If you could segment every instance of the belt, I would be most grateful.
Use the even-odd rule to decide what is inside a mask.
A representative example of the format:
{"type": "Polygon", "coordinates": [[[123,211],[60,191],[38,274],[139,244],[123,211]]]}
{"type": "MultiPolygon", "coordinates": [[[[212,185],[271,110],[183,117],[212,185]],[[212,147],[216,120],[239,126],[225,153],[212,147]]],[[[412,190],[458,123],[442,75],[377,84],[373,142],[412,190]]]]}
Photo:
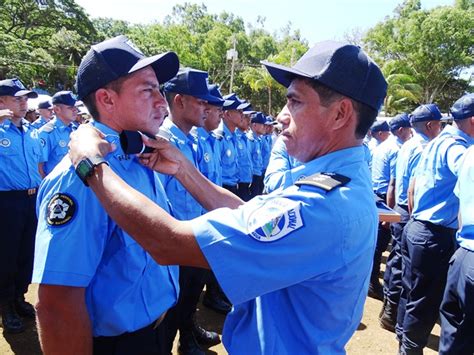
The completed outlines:
{"type": "Polygon", "coordinates": [[[0,196],[9,197],[30,197],[36,195],[37,191],[37,188],[29,188],[31,189],[21,190],[14,190],[4,191],[0,191],[0,196]]]}

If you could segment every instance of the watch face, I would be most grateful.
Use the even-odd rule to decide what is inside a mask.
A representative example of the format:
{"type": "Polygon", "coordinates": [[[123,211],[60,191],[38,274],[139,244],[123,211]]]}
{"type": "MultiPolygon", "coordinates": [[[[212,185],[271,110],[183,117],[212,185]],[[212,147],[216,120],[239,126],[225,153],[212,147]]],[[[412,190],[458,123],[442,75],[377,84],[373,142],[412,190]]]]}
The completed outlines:
{"type": "Polygon", "coordinates": [[[81,161],[80,162],[77,166],[76,170],[78,174],[81,178],[83,178],[87,177],[90,173],[93,166],[88,159],[85,159],[81,161]]]}

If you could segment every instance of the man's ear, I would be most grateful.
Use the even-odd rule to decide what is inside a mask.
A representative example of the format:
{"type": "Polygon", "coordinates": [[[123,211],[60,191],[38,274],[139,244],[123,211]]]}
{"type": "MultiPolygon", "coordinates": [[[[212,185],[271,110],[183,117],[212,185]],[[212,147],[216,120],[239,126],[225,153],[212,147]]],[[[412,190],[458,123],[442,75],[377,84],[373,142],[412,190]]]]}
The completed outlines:
{"type": "Polygon", "coordinates": [[[100,88],[95,92],[95,96],[96,104],[98,110],[102,110],[108,114],[113,114],[117,98],[117,97],[116,93],[111,90],[104,88],[100,88]]]}
{"type": "Polygon", "coordinates": [[[352,101],[346,97],[341,100],[336,102],[336,115],[333,122],[333,128],[336,130],[342,128],[346,126],[350,123],[353,116],[354,116],[355,112],[352,101]]]}
{"type": "Polygon", "coordinates": [[[176,94],[173,99],[173,107],[176,107],[181,109],[184,108],[184,99],[183,95],[179,94],[176,94]]]}

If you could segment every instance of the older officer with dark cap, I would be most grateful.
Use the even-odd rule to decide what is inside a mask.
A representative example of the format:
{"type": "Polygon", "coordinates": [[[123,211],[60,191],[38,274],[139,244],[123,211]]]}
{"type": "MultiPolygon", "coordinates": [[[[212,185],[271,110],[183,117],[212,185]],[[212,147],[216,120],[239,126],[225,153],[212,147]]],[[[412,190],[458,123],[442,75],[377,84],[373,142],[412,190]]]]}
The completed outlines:
{"type": "Polygon", "coordinates": [[[0,81],[0,109],[7,109],[11,116],[7,117],[0,121],[0,223],[2,230],[0,234],[0,304],[3,328],[7,333],[18,333],[24,331],[24,325],[20,316],[35,318],[35,313],[33,307],[23,299],[31,281],[34,247],[34,237],[37,223],[35,209],[37,188],[43,178],[40,174],[41,166],[43,161],[42,152],[37,130],[30,125],[24,118],[27,110],[27,99],[38,97],[35,92],[26,89],[19,79],[7,79],[0,81]]]}
{"type": "Polygon", "coordinates": [[[92,46],[79,65],[76,83],[78,97],[83,100],[94,119],[93,126],[119,148],[104,159],[95,155],[81,163],[76,174],[69,159],[63,159],[42,183],[38,195],[38,224],[33,281],[39,283],[37,313],[39,336],[43,352],[49,354],[167,354],[167,339],[166,326],[161,322],[167,310],[176,303],[179,291],[177,266],[159,266],[149,254],[109,217],[87,185],[87,178],[98,165],[108,165],[129,184],[169,212],[168,201],[162,185],[153,172],[139,164],[136,157],[125,154],[119,143],[119,134],[124,130],[138,130],[154,135],[163,121],[167,106],[158,86],[175,76],[179,68],[178,56],[172,52],[146,58],[126,36],[119,36],[92,46]]]}
{"type": "MultiPolygon", "coordinates": [[[[127,185],[106,166],[98,166],[87,181],[105,207],[160,263],[191,265],[211,268],[234,306],[225,323],[223,339],[228,352],[238,354],[313,353],[344,353],[344,347],[359,324],[367,291],[378,220],[367,166],[361,144],[383,101],[387,86],[379,67],[358,47],[331,41],[317,43],[292,68],[264,62],[271,75],[287,88],[288,105],[292,118],[283,128],[282,136],[290,154],[302,162],[301,166],[288,172],[296,183],[271,194],[254,198],[245,204],[233,194],[210,183],[166,142],[144,140],[159,151],[142,157],[144,163],[163,172],[172,173],[209,209],[223,207],[190,221],[177,221],[127,185]]],[[[73,164],[78,164],[87,156],[107,153],[111,148],[92,128],[78,129],[71,143],[73,164]]]]}
{"type": "Polygon", "coordinates": [[[422,354],[431,331],[438,317],[438,313],[446,283],[446,277],[450,259],[457,247],[455,237],[459,224],[458,220],[459,200],[453,193],[459,174],[463,156],[468,147],[474,143],[474,117],[458,109],[457,102],[451,110],[454,121],[452,126],[446,126],[440,134],[430,142],[422,153],[414,174],[414,203],[412,217],[405,227],[402,236],[402,291],[398,311],[396,330],[401,354],[422,354]]]}

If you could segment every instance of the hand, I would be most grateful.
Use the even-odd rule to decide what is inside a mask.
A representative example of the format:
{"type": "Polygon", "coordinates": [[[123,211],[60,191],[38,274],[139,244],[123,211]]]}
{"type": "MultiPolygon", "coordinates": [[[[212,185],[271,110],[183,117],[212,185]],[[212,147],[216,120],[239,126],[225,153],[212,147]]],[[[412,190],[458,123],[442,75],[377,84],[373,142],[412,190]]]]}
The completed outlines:
{"type": "Polygon", "coordinates": [[[3,123],[4,120],[12,117],[13,116],[13,112],[11,110],[7,109],[0,109],[0,123],[3,123]]]}
{"type": "Polygon", "coordinates": [[[179,150],[168,141],[157,136],[155,140],[142,135],[143,141],[145,145],[154,148],[153,152],[140,155],[139,159],[141,163],[151,169],[164,174],[170,175],[174,175],[178,174],[184,163],[187,159],[179,150]]]}
{"type": "Polygon", "coordinates": [[[69,156],[74,167],[77,167],[80,161],[88,157],[104,157],[109,153],[115,150],[115,146],[104,139],[105,135],[91,125],[87,124],[81,124],[77,130],[71,133],[69,145],[69,156]]]}

